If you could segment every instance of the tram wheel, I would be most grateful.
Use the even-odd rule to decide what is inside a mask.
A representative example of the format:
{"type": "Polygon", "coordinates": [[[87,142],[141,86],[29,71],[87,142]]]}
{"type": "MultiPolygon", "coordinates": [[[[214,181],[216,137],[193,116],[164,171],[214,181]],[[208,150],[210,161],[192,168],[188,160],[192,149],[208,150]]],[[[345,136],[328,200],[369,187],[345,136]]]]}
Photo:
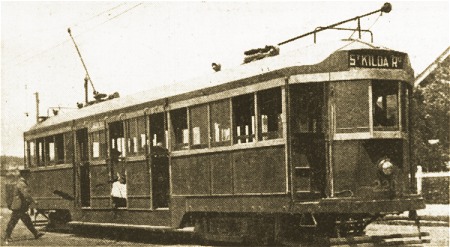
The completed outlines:
{"type": "Polygon", "coordinates": [[[69,211],[67,210],[56,210],[54,211],[49,213],[48,219],[48,227],[54,229],[65,228],[67,227],[67,223],[71,220],[71,216],[69,211]]]}

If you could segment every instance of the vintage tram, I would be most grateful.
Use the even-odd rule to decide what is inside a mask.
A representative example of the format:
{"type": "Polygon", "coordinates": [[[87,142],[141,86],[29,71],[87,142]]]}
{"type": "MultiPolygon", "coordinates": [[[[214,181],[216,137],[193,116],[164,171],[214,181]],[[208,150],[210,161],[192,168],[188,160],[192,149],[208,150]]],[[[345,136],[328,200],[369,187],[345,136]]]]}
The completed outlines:
{"type": "Polygon", "coordinates": [[[304,240],[314,237],[325,237],[330,245],[339,242],[340,237],[362,236],[367,225],[382,216],[425,208],[423,199],[415,193],[415,167],[411,164],[410,107],[413,73],[407,54],[350,39],[314,45],[309,48],[277,55],[272,52],[275,47],[248,52],[257,59],[234,68],[226,69],[172,87],[104,101],[41,121],[24,133],[27,166],[34,172],[30,183],[39,202],[39,210],[50,212],[50,222],[62,221],[73,226],[102,226],[124,228],[178,230],[191,226],[204,239],[258,243],[275,243],[297,236],[304,240]],[[117,176],[126,176],[126,205],[114,208],[111,196],[112,181],[117,176]],[[268,50],[270,55],[262,59],[254,55],[268,50]]]}

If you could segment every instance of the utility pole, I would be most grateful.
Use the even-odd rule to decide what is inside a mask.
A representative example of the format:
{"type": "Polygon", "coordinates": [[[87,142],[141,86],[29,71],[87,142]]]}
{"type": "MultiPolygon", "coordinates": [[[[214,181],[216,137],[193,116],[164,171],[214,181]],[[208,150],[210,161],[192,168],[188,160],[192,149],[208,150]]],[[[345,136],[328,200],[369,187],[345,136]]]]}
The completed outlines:
{"type": "Polygon", "coordinates": [[[40,104],[39,97],[39,93],[37,92],[33,93],[35,94],[36,102],[36,123],[39,123],[39,102],[40,104]]]}

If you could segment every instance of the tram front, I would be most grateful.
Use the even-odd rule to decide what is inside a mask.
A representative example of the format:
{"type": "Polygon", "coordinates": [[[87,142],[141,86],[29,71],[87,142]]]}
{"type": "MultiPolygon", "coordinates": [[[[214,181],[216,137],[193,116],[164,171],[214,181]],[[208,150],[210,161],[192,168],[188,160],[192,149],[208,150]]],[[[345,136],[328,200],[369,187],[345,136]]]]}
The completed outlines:
{"type": "MultiPolygon", "coordinates": [[[[414,186],[414,178],[415,170],[411,162],[410,143],[409,102],[412,88],[411,81],[413,73],[406,54],[387,50],[349,50],[348,54],[349,72],[349,80],[331,82],[329,103],[331,108],[330,121],[332,133],[331,137],[330,160],[332,173],[330,184],[330,197],[345,197],[349,195],[357,198],[386,199],[392,200],[403,198],[410,198],[415,191],[414,186]]],[[[393,208],[377,209],[382,212],[409,210],[411,205],[404,207],[400,202],[393,208]]]]}

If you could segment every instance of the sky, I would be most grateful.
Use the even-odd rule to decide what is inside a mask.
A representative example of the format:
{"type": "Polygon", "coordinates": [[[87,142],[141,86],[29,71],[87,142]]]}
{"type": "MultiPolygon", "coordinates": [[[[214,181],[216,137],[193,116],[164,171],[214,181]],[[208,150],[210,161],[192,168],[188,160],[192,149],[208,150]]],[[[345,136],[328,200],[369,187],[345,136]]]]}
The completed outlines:
{"type": "MultiPolygon", "coordinates": [[[[67,31],[70,27],[96,90],[108,94],[118,92],[123,96],[179,82],[213,72],[210,67],[212,62],[220,62],[223,68],[238,66],[242,63],[244,51],[278,43],[313,30],[319,26],[325,26],[368,13],[381,8],[383,1],[313,1],[214,2],[210,1],[180,2],[169,1],[159,2],[150,1],[138,2],[101,1],[51,1],[45,2],[1,1],[1,13],[1,155],[23,156],[23,133],[36,122],[35,92],[39,93],[41,116],[52,115],[51,108],[60,107],[62,113],[76,107],[76,103],[84,101],[84,79],[86,74],[76,49],[67,31]]],[[[374,34],[374,44],[408,53],[416,74],[420,73],[440,55],[450,44],[449,1],[394,1],[392,11],[381,16],[377,14],[361,19],[362,28],[371,30],[374,34]]],[[[331,32],[318,33],[318,43],[351,37],[352,32],[331,32]]],[[[304,47],[314,43],[310,37],[281,47],[281,52],[304,47]]],[[[342,27],[356,27],[356,22],[351,22],[342,27]]],[[[363,40],[370,41],[369,36],[362,36],[363,40]]],[[[90,86],[90,100],[94,90],[90,86]]]]}

